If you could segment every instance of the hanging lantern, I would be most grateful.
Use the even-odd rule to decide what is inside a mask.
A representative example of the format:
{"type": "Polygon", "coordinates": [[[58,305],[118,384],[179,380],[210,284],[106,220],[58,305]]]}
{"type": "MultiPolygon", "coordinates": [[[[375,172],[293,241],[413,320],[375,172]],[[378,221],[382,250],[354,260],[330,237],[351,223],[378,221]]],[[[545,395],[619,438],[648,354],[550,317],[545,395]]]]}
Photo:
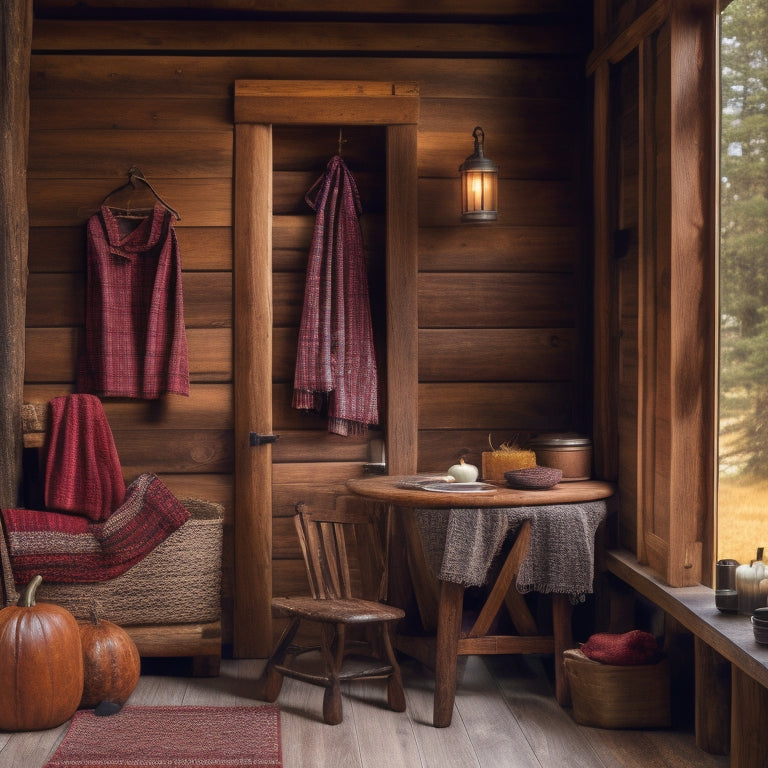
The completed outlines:
{"type": "Polygon", "coordinates": [[[462,203],[462,221],[473,222],[482,222],[495,221],[497,217],[498,166],[488,158],[484,156],[484,130],[478,125],[473,131],[474,143],[474,153],[466,159],[459,169],[461,177],[462,203]]]}

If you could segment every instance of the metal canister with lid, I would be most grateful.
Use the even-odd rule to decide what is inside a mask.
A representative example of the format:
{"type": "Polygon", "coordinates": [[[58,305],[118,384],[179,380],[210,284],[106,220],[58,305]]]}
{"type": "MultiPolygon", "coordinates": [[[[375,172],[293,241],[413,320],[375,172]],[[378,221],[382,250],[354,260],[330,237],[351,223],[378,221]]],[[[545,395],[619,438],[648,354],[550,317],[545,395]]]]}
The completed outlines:
{"type": "Polygon", "coordinates": [[[550,467],[562,470],[563,474],[562,481],[572,481],[587,480],[591,478],[592,451],[592,442],[590,438],[576,433],[555,433],[534,437],[529,442],[529,447],[535,452],[538,465],[550,467]]]}

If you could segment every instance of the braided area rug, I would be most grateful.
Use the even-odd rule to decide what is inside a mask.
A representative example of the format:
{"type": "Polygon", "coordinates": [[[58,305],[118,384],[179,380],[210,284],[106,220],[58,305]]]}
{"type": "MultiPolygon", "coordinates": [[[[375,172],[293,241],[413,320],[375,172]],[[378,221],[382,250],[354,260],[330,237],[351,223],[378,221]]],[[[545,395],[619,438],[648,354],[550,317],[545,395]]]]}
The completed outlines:
{"type": "Polygon", "coordinates": [[[226,707],[204,706],[127,706],[115,715],[103,717],[95,716],[93,710],[81,710],[74,715],[64,739],[46,768],[212,768],[282,768],[279,707],[267,705],[226,707]]]}

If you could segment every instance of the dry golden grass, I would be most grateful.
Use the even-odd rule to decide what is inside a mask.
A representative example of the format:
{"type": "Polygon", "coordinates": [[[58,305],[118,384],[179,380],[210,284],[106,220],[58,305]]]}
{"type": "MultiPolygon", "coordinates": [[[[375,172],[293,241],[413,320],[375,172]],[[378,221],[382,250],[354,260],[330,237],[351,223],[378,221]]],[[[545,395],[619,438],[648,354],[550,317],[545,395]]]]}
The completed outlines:
{"type": "Polygon", "coordinates": [[[718,559],[733,558],[743,564],[755,559],[757,548],[763,546],[768,551],[768,479],[757,479],[740,476],[731,478],[720,478],[718,497],[718,559]]]}

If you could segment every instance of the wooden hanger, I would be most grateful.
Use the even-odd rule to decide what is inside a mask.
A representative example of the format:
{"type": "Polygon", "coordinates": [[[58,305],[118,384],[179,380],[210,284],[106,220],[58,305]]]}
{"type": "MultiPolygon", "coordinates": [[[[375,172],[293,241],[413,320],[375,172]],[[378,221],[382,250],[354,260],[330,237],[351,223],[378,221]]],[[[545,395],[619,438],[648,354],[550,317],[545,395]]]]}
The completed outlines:
{"type": "Polygon", "coordinates": [[[143,218],[155,205],[148,206],[145,202],[141,202],[141,195],[149,191],[155,199],[179,221],[181,220],[179,213],[165,202],[137,167],[133,166],[128,171],[129,178],[128,182],[109,193],[103,200],[101,204],[119,212],[121,216],[129,218],[143,218]],[[122,204],[114,199],[121,195],[127,195],[127,200],[122,204]],[[139,203],[134,203],[134,196],[139,196],[139,203]]]}

